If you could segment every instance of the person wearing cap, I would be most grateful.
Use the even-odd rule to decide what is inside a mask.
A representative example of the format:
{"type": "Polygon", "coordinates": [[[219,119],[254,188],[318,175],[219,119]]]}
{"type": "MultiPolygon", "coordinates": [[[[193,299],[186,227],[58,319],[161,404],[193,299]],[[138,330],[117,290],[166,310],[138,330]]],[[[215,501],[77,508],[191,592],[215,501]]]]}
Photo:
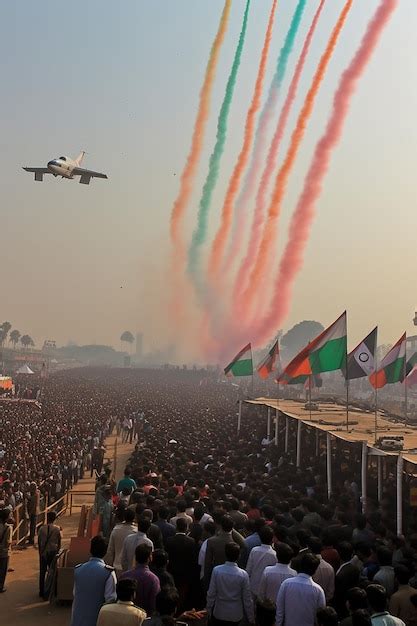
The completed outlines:
{"type": "Polygon", "coordinates": [[[116,587],[117,601],[118,602],[104,605],[100,610],[97,621],[97,626],[141,626],[146,617],[145,611],[134,605],[133,600],[135,596],[137,588],[137,584],[135,580],[129,579],[123,579],[118,582],[116,587]]]}
{"type": "Polygon", "coordinates": [[[72,609],[71,626],[96,626],[98,615],[103,604],[116,600],[116,586],[117,580],[113,567],[105,564],[104,559],[107,549],[107,544],[104,538],[100,536],[94,536],[91,541],[90,550],[91,558],[85,563],[78,565],[74,568],[74,588],[73,593],[74,597],[72,609]]]}

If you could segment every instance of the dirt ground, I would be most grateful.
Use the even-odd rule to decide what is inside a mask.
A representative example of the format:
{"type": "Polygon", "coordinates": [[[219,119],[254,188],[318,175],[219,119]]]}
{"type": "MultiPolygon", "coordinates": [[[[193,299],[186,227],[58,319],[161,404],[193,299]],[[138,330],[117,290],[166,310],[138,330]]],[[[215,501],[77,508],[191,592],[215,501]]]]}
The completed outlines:
{"type": "MultiPolygon", "coordinates": [[[[70,605],[51,605],[47,602],[40,601],[38,595],[38,578],[39,570],[37,548],[29,547],[24,550],[14,550],[10,562],[10,566],[14,571],[8,573],[6,581],[7,592],[0,595],[0,623],[9,626],[41,626],[49,624],[56,626],[69,626],[71,610],[70,605]]],[[[75,536],[77,532],[79,519],[79,509],[77,508],[71,515],[67,514],[58,520],[63,529],[63,545],[67,545],[71,536],[75,536]]],[[[117,458],[116,479],[120,478],[123,474],[124,467],[134,447],[130,444],[122,444],[119,437],[117,449],[117,458]]],[[[94,491],[94,480],[86,477],[73,488],[78,491],[94,491]]],[[[115,435],[111,435],[106,442],[108,452],[106,456],[113,457],[114,452],[115,435]]]]}

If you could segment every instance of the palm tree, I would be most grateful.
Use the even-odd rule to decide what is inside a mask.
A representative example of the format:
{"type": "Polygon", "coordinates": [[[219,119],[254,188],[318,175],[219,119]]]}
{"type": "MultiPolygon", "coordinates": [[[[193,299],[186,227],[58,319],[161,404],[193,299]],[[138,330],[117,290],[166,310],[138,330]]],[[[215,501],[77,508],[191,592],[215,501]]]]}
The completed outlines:
{"type": "Polygon", "coordinates": [[[12,344],[15,349],[17,344],[18,343],[21,336],[21,332],[15,329],[14,330],[10,332],[9,339],[12,344]]]}
{"type": "Polygon", "coordinates": [[[124,331],[121,336],[120,339],[120,341],[132,345],[134,341],[134,337],[132,333],[129,331],[124,331]]]}
{"type": "Polygon", "coordinates": [[[30,336],[26,334],[27,335],[23,335],[20,339],[21,344],[27,349],[30,345],[32,347],[35,345],[33,340],[30,336]]]}
{"type": "Polygon", "coordinates": [[[12,325],[10,322],[6,321],[7,322],[3,322],[0,326],[0,343],[2,346],[6,342],[7,336],[12,327],[12,325]]]}

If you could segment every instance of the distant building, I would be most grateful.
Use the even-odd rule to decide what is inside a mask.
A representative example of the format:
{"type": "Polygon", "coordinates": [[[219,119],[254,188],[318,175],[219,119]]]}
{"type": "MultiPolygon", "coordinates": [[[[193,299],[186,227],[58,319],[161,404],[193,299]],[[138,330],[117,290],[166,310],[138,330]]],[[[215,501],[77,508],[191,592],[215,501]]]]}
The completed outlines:
{"type": "Polygon", "coordinates": [[[143,356],[143,333],[137,333],[136,336],[136,355],[140,360],[143,356]]]}

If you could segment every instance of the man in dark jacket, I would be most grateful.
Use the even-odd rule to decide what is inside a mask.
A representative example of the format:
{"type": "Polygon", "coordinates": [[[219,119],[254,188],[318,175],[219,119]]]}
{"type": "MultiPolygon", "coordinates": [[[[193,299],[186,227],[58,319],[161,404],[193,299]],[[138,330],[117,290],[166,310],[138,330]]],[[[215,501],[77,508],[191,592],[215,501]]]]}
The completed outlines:
{"type": "Polygon", "coordinates": [[[182,518],[178,518],[176,522],[176,532],[175,536],[168,538],[166,542],[166,548],[169,558],[169,563],[168,568],[173,576],[175,584],[179,594],[179,610],[183,610],[189,608],[193,608],[187,606],[187,601],[191,584],[197,573],[197,551],[195,541],[186,535],[188,523],[186,519],[182,518]]]}

